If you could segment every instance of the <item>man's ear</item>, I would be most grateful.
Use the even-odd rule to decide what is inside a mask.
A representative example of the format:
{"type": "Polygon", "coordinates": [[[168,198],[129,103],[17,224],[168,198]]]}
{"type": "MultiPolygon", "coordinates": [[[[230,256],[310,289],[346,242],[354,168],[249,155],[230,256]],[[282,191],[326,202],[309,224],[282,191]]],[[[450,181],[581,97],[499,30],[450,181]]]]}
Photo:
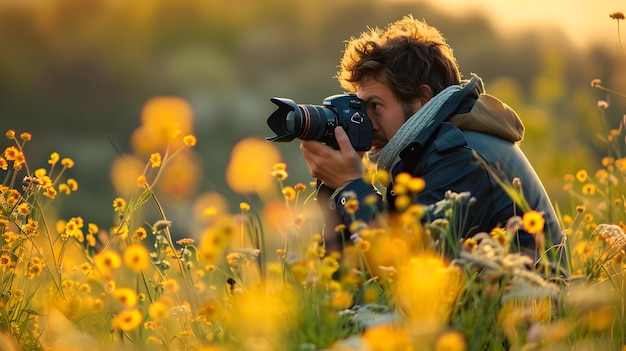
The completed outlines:
{"type": "Polygon", "coordinates": [[[422,106],[427,102],[433,97],[433,93],[431,87],[426,84],[422,84],[419,86],[420,96],[419,100],[420,99],[422,106]]]}

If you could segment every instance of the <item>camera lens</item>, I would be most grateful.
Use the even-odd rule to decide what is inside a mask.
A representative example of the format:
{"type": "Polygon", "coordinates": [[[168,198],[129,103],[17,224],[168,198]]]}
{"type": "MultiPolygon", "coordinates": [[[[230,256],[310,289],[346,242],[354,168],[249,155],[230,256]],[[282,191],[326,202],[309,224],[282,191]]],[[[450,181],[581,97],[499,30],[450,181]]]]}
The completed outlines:
{"type": "Polygon", "coordinates": [[[335,115],[332,110],[322,106],[310,105],[298,105],[299,116],[296,116],[296,111],[290,115],[294,116],[290,119],[291,116],[287,116],[286,123],[287,130],[292,131],[298,135],[298,138],[308,140],[324,140],[323,137],[326,131],[332,134],[335,124],[335,115]]]}

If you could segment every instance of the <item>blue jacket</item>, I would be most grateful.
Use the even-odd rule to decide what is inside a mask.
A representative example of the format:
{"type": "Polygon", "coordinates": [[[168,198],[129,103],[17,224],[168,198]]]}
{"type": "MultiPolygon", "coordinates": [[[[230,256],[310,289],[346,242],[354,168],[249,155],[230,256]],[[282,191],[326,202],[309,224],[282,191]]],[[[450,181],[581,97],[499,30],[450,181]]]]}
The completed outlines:
{"type": "MultiPolygon", "coordinates": [[[[524,128],[517,114],[501,101],[485,93],[481,79],[476,76],[446,102],[435,119],[439,121],[415,137],[414,141],[400,152],[400,160],[391,171],[391,180],[402,171],[424,179],[426,188],[414,199],[419,204],[432,205],[443,199],[448,191],[457,193],[468,192],[477,200],[469,208],[468,222],[462,237],[468,237],[478,232],[489,232],[496,227],[503,227],[510,218],[523,213],[489,171],[477,160],[476,153],[489,166],[502,181],[510,183],[515,177],[520,179],[525,198],[531,209],[543,212],[545,222],[544,231],[547,245],[560,244],[562,236],[556,214],[549,198],[539,178],[517,143],[522,140],[524,128]]],[[[318,193],[318,199],[326,218],[328,233],[332,232],[336,224],[344,222],[348,228],[354,217],[345,212],[346,192],[355,193],[361,204],[368,195],[380,193],[370,184],[360,179],[351,182],[329,203],[330,194],[335,190],[322,185],[318,193]]],[[[519,229],[518,237],[513,239],[514,249],[526,252],[534,257],[538,257],[535,248],[535,237],[519,229]]],[[[395,212],[394,203],[393,183],[387,187],[386,201],[380,196],[379,210],[385,208],[395,212]]],[[[361,205],[354,218],[370,223],[376,214],[371,207],[361,205]]],[[[430,205],[430,219],[440,217],[430,205]]],[[[562,263],[567,262],[563,254],[562,263]]]]}

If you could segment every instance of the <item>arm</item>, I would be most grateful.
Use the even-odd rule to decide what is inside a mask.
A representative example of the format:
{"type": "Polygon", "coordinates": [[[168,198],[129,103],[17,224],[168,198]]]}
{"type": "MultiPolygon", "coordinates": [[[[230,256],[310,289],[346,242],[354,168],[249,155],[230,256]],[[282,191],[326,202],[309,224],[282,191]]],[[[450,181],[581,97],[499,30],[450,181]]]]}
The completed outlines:
{"type": "Polygon", "coordinates": [[[325,219],[326,225],[324,232],[327,245],[329,250],[341,250],[342,240],[349,240],[349,234],[347,230],[342,233],[335,233],[335,227],[340,224],[345,224],[347,229],[354,220],[359,219],[367,223],[374,217],[373,206],[364,206],[364,199],[369,195],[374,194],[377,198],[376,207],[382,208],[382,198],[373,186],[363,181],[364,169],[361,155],[354,150],[346,133],[341,127],[337,127],[334,132],[340,149],[337,150],[317,141],[307,140],[302,140],[300,148],[312,176],[322,183],[319,187],[318,194],[318,203],[325,219]],[[348,213],[345,208],[346,198],[344,194],[356,194],[360,205],[356,213],[348,213]]]}

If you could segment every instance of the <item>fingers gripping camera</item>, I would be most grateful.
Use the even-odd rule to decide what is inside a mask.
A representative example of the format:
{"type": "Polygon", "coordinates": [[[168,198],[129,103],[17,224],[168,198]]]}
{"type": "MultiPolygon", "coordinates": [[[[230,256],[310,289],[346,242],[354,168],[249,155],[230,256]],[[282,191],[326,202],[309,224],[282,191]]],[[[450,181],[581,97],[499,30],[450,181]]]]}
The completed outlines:
{"type": "Polygon", "coordinates": [[[339,94],[328,97],[323,101],[323,105],[312,105],[296,104],[293,100],[282,98],[272,98],[271,101],[279,107],[267,118],[268,125],[277,136],[265,138],[271,142],[289,142],[296,138],[307,140],[317,140],[337,149],[339,148],[335,139],[334,130],[336,126],[342,126],[346,132],[354,149],[358,151],[368,151],[371,147],[373,125],[366,113],[365,102],[353,94],[339,94]]]}

